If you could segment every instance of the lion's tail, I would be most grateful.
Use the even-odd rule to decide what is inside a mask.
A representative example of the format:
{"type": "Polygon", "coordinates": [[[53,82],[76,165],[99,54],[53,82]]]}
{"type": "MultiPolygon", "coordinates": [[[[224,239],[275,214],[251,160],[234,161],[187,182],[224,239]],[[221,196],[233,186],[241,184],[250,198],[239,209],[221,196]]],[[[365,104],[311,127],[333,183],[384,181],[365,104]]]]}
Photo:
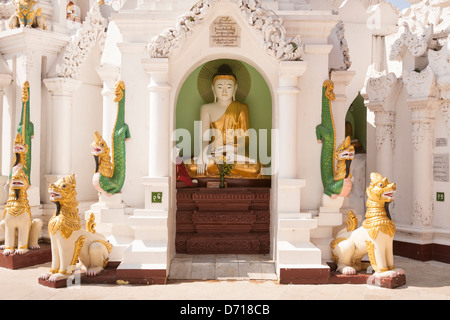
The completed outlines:
{"type": "Polygon", "coordinates": [[[352,231],[356,229],[358,224],[358,220],[353,211],[349,211],[347,221],[347,230],[348,232],[352,231]]]}

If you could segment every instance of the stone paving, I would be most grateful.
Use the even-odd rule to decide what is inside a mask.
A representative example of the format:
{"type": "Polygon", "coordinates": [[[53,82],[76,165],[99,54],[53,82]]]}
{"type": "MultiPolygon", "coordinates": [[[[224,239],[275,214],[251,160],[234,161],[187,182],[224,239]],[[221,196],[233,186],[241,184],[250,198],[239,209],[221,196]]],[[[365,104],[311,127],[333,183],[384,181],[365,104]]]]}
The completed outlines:
{"type": "Polygon", "coordinates": [[[406,285],[395,289],[386,289],[368,285],[353,285],[349,284],[339,285],[281,285],[275,280],[179,280],[169,279],[166,285],[155,285],[151,286],[143,285],[74,285],[67,288],[55,289],[46,287],[38,284],[38,276],[49,269],[50,263],[43,264],[18,270],[0,268],[0,300],[7,300],[38,300],[77,300],[81,299],[94,300],[100,299],[107,300],[134,300],[138,299],[155,300],[319,300],[446,300],[450,299],[450,264],[441,263],[435,261],[421,262],[401,257],[395,257],[396,267],[404,269],[406,276],[406,285]]]}

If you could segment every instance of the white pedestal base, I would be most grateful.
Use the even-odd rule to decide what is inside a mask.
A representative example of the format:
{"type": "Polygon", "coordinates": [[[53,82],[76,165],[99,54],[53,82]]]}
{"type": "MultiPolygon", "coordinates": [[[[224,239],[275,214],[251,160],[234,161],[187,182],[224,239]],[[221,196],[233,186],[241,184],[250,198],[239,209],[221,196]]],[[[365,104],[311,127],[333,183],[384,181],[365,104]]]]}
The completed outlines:
{"type": "Polygon", "coordinates": [[[311,231],[311,240],[322,252],[322,262],[331,261],[332,257],[332,253],[330,243],[333,239],[333,230],[334,228],[343,224],[343,215],[340,210],[346,198],[340,197],[333,199],[323,193],[322,200],[318,215],[315,219],[317,222],[317,228],[311,231]]]}
{"type": "Polygon", "coordinates": [[[280,277],[280,282],[284,284],[283,274],[287,273],[283,270],[295,271],[301,273],[304,268],[309,273],[313,270],[325,270],[325,274],[329,268],[321,264],[321,250],[310,242],[310,236],[311,230],[317,228],[317,220],[312,218],[311,213],[300,213],[300,194],[301,188],[305,186],[304,180],[298,179],[280,179],[278,186],[278,221],[277,244],[277,254],[276,258],[277,264],[277,273],[280,277]]]}
{"type": "Polygon", "coordinates": [[[97,232],[104,235],[113,246],[109,258],[110,261],[122,261],[124,253],[127,248],[134,239],[134,232],[128,225],[128,219],[129,215],[126,214],[125,206],[122,201],[122,195],[119,193],[111,196],[107,195],[100,195],[98,202],[90,206],[90,210],[85,212],[85,220],[88,220],[91,213],[93,213],[95,217],[96,229],[97,232]]]}

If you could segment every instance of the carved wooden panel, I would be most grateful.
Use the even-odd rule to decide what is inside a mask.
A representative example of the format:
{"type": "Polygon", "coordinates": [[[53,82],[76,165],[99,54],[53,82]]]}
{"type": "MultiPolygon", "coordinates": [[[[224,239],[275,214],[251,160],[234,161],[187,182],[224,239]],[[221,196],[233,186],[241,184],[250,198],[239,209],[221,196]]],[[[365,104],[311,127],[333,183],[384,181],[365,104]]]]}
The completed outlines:
{"type": "Polygon", "coordinates": [[[177,189],[176,238],[176,253],[256,253],[267,254],[270,250],[270,188],[234,188],[218,189],[196,188],[177,189]]]}

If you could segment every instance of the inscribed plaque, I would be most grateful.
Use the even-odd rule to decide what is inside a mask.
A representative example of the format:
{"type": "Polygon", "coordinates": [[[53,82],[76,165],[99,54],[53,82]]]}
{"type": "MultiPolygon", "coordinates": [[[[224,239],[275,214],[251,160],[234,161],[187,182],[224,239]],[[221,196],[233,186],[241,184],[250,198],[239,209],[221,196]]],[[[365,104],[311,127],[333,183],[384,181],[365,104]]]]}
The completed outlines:
{"type": "Polygon", "coordinates": [[[438,147],[446,147],[448,144],[448,139],[446,138],[436,138],[435,141],[435,146],[438,147]]]}
{"type": "Polygon", "coordinates": [[[433,179],[434,181],[443,182],[448,182],[449,180],[449,154],[434,154],[433,161],[433,179]]]}
{"type": "Polygon", "coordinates": [[[210,47],[240,47],[241,41],[241,29],[237,23],[232,17],[228,16],[218,16],[210,26],[210,47]]]}

